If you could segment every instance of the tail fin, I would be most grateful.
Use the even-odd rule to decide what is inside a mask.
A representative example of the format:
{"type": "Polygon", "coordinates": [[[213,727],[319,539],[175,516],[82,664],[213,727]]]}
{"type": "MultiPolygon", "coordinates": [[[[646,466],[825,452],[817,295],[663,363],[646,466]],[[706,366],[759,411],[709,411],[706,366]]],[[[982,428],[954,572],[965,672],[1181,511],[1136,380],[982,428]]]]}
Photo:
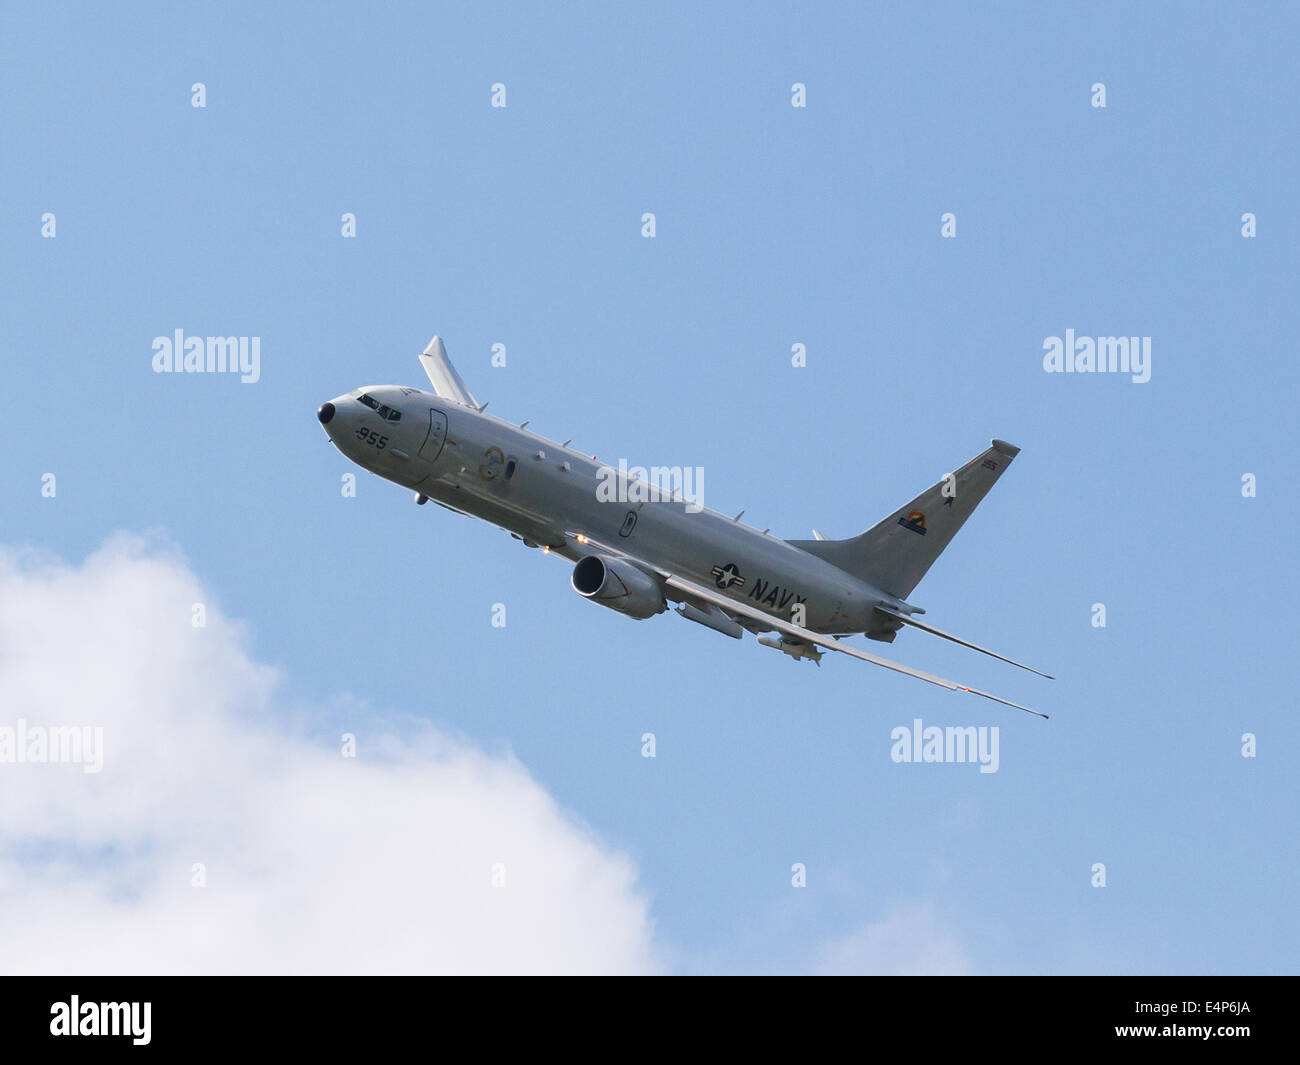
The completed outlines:
{"type": "Polygon", "coordinates": [[[796,540],[789,543],[817,556],[892,595],[906,599],[1021,449],[995,438],[991,447],[863,534],[847,540],[796,540]]]}

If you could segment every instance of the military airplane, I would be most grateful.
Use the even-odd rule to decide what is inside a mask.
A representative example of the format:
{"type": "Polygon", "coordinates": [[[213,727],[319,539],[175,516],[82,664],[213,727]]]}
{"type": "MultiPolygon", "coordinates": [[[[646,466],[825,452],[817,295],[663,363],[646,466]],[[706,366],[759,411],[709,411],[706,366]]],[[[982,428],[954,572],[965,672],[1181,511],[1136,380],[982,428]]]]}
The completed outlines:
{"type": "Polygon", "coordinates": [[[880,657],[842,641],[853,634],[888,644],[904,626],[932,634],[1050,679],[1049,675],[932,626],[918,617],[926,612],[905,600],[1020,450],[1000,440],[862,534],[848,539],[784,540],[674,495],[665,496],[622,467],[617,473],[596,459],[489,414],[468,390],[436,335],[419,357],[434,391],[391,385],[359,388],[320,405],[317,418],[336,447],[356,464],[415,493],[415,499],[496,524],[526,545],[574,562],[570,584],[582,597],[632,618],[645,619],[665,611],[670,600],[682,617],[739,640],[745,631],[792,658],[819,661],[827,648],[954,691],[971,693],[1043,718],[1048,715],[999,697],[880,657]]]}

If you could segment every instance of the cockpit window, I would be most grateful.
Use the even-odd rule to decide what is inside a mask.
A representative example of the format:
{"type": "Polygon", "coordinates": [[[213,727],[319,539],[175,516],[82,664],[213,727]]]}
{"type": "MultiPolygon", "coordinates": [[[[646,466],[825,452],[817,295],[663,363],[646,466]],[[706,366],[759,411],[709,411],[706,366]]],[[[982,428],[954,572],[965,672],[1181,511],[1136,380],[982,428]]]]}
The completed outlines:
{"type": "Polygon", "coordinates": [[[401,418],[401,412],[377,401],[368,394],[364,393],[358,396],[358,401],[377,412],[379,416],[390,422],[398,422],[401,418]]]}

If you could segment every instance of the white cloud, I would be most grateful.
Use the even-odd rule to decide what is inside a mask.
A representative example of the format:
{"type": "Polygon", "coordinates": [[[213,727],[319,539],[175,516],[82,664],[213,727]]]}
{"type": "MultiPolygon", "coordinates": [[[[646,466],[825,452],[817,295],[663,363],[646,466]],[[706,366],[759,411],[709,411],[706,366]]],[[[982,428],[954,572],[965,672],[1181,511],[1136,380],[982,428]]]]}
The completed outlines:
{"type": "Polygon", "coordinates": [[[660,968],[647,906],[628,858],[611,852],[562,810],[513,757],[490,755],[426,728],[392,727],[388,736],[361,735],[355,760],[294,730],[276,672],[252,659],[242,627],[223,617],[175,550],[120,536],[78,566],[0,549],[0,725],[103,726],[104,766],[98,774],[74,765],[0,764],[0,969],[22,973],[45,972],[641,972],[660,968]],[[190,626],[194,602],[207,602],[207,628],[190,626]],[[205,864],[207,887],[191,887],[192,864],[205,864]],[[504,863],[505,887],[491,886],[494,863],[504,863]]]}
{"type": "Polygon", "coordinates": [[[963,947],[952,934],[944,930],[931,905],[923,903],[914,903],[894,908],[879,922],[865,924],[842,938],[823,944],[815,968],[818,973],[828,975],[971,975],[974,969],[963,947]]]}

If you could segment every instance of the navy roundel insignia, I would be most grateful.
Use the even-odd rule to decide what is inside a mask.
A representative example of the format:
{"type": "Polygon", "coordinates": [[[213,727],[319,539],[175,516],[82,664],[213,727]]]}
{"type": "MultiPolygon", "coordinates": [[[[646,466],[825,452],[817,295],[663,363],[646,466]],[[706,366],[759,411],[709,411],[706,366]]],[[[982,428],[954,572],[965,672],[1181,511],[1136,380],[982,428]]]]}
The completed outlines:
{"type": "Polygon", "coordinates": [[[722,590],[726,590],[731,587],[743,588],[746,582],[738,568],[732,561],[723,566],[714,566],[711,571],[717,587],[722,590]]]}

